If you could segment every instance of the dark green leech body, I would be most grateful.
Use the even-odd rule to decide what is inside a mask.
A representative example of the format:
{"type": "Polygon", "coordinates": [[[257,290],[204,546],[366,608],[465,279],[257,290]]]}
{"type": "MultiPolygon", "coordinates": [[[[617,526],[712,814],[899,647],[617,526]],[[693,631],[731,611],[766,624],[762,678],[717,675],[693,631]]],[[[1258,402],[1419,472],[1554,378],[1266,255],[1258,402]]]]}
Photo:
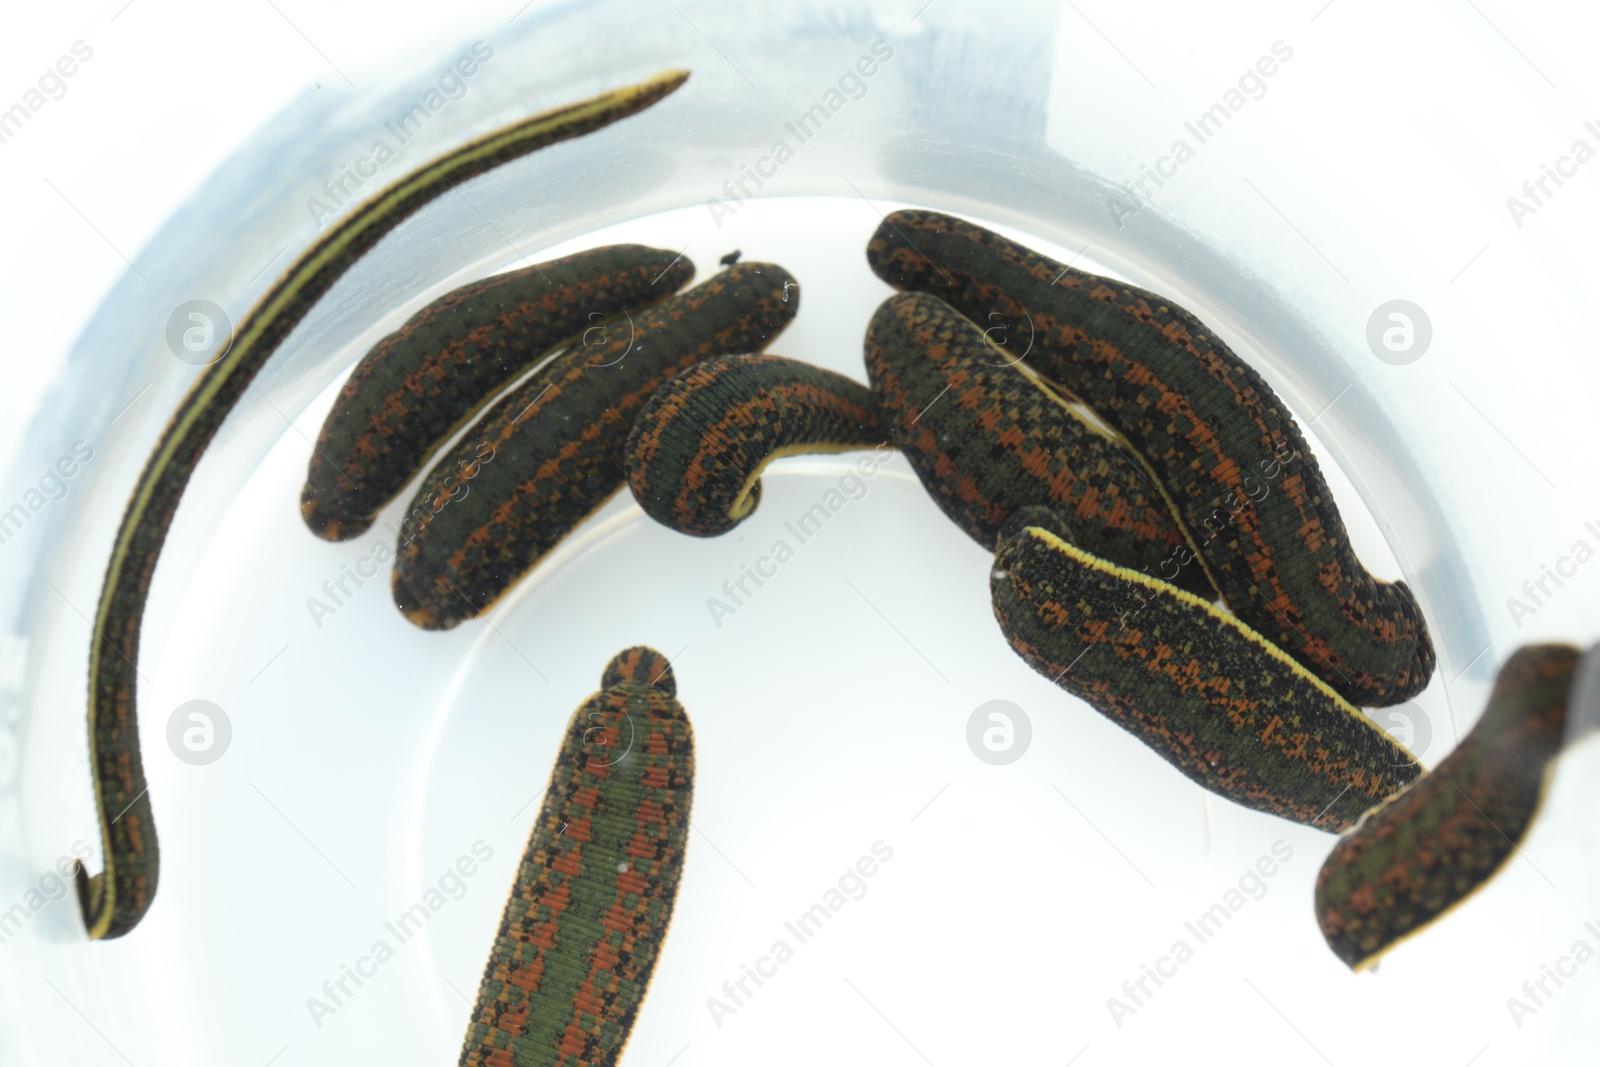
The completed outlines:
{"type": "Polygon", "coordinates": [[[1290,413],[1261,378],[1190,313],[1153,293],[1065,266],[980,227],[929,211],[900,211],[889,215],[868,246],[869,264],[889,285],[938,295],[976,323],[1001,315],[1015,335],[1034,341],[1028,360],[1040,373],[1070,389],[1131,442],[1155,471],[1216,587],[1234,614],[1280,646],[1355,705],[1396,704],[1422,691],[1431,676],[1436,658],[1423,617],[1406,584],[1378,582],[1356,560],[1331,494],[1290,413]]]}
{"type": "Polygon", "coordinates": [[[887,442],[887,432],[869,389],[840,374],[791,359],[767,355],[739,355],[710,360],[687,369],[655,392],[636,418],[626,448],[627,481],[636,500],[650,517],[683,533],[704,537],[723,534],[747,518],[760,502],[760,475],[770,461],[784,455],[870,448],[887,442]]]}
{"type": "Polygon", "coordinates": [[[537,149],[600,129],[650,106],[682,85],[688,72],[671,71],[634,86],[542,113],[489,134],[415,170],[351,212],[304,252],[238,325],[231,345],[222,357],[202,371],[164,431],[135,486],[114,542],[92,632],[89,668],[88,730],[105,870],[90,878],[80,863],[76,885],[88,935],[96,939],[120,936],[133,928],[147,910],[157,889],[159,852],[139,746],[136,704],[137,664],[143,610],[159,555],[187,482],[214,435],[263,364],[329,288],[395,226],[436,197],[460,183],[537,149]]]}
{"type": "Polygon", "coordinates": [[[572,717],[483,973],[459,1063],[464,1067],[609,1067],[619,1059],[649,984],[673,910],[688,841],[694,770],[693,734],[664,656],[642,646],[620,654],[607,666],[601,688],[572,717]]]}
{"type": "Polygon", "coordinates": [[[422,471],[436,451],[502,389],[558,345],[576,338],[597,338],[622,324],[607,325],[632,310],[670,296],[693,278],[694,264],[673,252],[636,245],[614,245],[489,277],[451,291],[415,313],[396,331],[383,339],[360,361],[342,389],[319,434],[301,499],[302,514],[311,531],[330,540],[347,540],[368,530],[379,511],[422,471]]]}
{"type": "Polygon", "coordinates": [[[1131,732],[1200,786],[1248,807],[1335,832],[1350,826],[1370,807],[1414,780],[1422,770],[1411,754],[1282,651],[1220,609],[1177,588],[1085,553],[1036,526],[1027,526],[1001,543],[990,584],[994,611],[1007,640],[1029,665],[1131,732]]]}
{"type": "Polygon", "coordinates": [[[1534,819],[1544,793],[1551,764],[1562,748],[1569,691],[1580,653],[1567,645],[1536,645],[1518,649],[1501,669],[1482,718],[1436,768],[1372,811],[1337,843],[1318,874],[1315,893],[1316,914],[1325,939],[1336,955],[1354,970],[1364,969],[1400,941],[1430,924],[1487,882],[1512,856],[1534,819]]]}
{"type": "Polygon", "coordinates": [[[558,355],[499,402],[425,478],[409,512],[420,519],[403,534],[393,573],[394,601],[411,621],[427,629],[446,629],[482,613],[624,484],[624,446],[635,415],[656,388],[696,363],[715,356],[760,351],[795,317],[800,290],[786,270],[773,264],[749,262],[721,271],[692,289],[633,315],[630,329],[613,328],[609,341],[558,355]],[[444,501],[457,471],[476,462],[480,440],[494,449],[494,461],[481,466],[463,495],[433,510],[420,501],[444,501]]]}
{"type": "MultiPolygon", "coordinates": [[[[1083,548],[1126,566],[1155,573],[1163,560],[1186,543],[1164,499],[1127,444],[1119,444],[1068,406],[1063,397],[1027,373],[980,328],[939,298],[919,293],[892,296],[876,311],[866,334],[865,359],[873,389],[895,445],[907,456],[930,495],[949,518],[990,551],[1004,522],[1020,507],[1039,504],[1057,512],[1083,548]]],[[[1202,569],[1173,567],[1174,583],[1207,597],[1215,596],[1202,569]]]]}

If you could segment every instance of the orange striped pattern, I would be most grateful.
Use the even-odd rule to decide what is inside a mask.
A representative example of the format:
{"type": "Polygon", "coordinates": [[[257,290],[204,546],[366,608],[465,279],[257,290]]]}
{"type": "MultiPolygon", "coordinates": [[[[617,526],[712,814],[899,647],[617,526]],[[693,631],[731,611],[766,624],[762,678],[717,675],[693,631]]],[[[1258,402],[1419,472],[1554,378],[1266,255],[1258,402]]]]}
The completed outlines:
{"type": "Polygon", "coordinates": [[[1428,685],[1436,657],[1420,607],[1404,582],[1378,581],[1356,558],[1331,493],[1291,413],[1263,378],[1196,317],[1160,295],[1074,269],[976,225],[931,211],[898,211],[888,216],[869,243],[868,260],[876,273],[894,287],[938,296],[975,323],[1004,323],[1009,337],[1031,339],[1027,362],[1045,377],[1070,389],[1137,450],[1168,497],[1191,549],[1232,611],[1356,705],[1379,706],[1405,701],[1428,685]]]}
{"type": "Polygon", "coordinates": [[[444,483],[461,464],[473,462],[479,440],[488,440],[496,457],[474,477],[465,496],[447,504],[403,532],[393,574],[394,601],[408,619],[426,629],[446,629],[481,614],[624,485],[624,446],[636,413],[659,386],[700,361],[720,355],[760,351],[792,321],[798,307],[798,288],[789,272],[773,264],[749,262],[722,271],[689,290],[638,313],[604,345],[561,353],[498,403],[434,469],[417,492],[411,511],[416,514],[420,501],[449,496],[444,483]]]}
{"type": "Polygon", "coordinates": [[[657,961],[673,909],[687,845],[694,770],[693,735],[686,714],[673,695],[670,667],[659,652],[640,646],[617,655],[605,669],[606,687],[584,703],[572,718],[490,954],[459,1063],[464,1067],[594,1067],[615,1064],[629,1036],[657,961]]]}
{"type": "Polygon", "coordinates": [[[769,355],[746,355],[709,360],[684,371],[656,392],[636,419],[626,447],[627,480],[634,497],[648,515],[680,532],[706,538],[726,533],[748,517],[760,502],[760,474],[773,459],[785,455],[870,448],[887,442],[887,433],[870,390],[845,376],[795,360],[769,355]]]}

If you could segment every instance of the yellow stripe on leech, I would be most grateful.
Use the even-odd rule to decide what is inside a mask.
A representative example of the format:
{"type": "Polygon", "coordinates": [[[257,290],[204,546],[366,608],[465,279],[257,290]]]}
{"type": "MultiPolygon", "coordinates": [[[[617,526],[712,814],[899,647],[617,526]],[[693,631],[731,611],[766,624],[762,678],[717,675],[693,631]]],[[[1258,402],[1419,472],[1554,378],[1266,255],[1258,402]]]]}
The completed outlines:
{"type": "Polygon", "coordinates": [[[742,520],[750,515],[754,507],[751,495],[755,486],[770,463],[777,459],[799,455],[824,454],[836,454],[872,449],[877,445],[846,442],[804,442],[787,446],[775,450],[764,459],[747,478],[740,492],[728,510],[729,517],[735,520],[742,520]]]}
{"type": "MultiPolygon", "coordinates": [[[[1096,435],[1115,445],[1132,448],[1127,439],[1098,417],[1090,418],[1079,408],[1091,410],[1075,393],[1040,374],[1037,370],[1018,361],[1009,365],[1015,370],[1034,388],[1078,423],[1096,435]]],[[[990,348],[997,351],[993,343],[985,339],[990,348]]]]}
{"type": "Polygon", "coordinates": [[[1120,447],[1133,448],[1127,439],[1098,417],[1085,414],[1093,411],[1072,390],[1044,376],[1035,368],[1025,363],[1022,358],[1012,360],[984,331],[978,337],[990,353],[1001,358],[999,363],[984,362],[987,366],[1014,370],[1027,382],[1081,425],[1098,436],[1120,447]]]}
{"type": "Polygon", "coordinates": [[[1413,765],[1420,767],[1414,755],[1362,712],[1272,642],[1225,610],[1187,591],[1138,571],[1125,568],[1083,551],[1043,528],[1030,526],[1023,532],[1081,564],[1104,574],[1137,584],[1157,593],[1201,609],[1218,622],[1232,629],[1287,668],[1297,677],[1327,696],[1337,709],[1354,719],[1411,758],[1413,765]]]}
{"type": "MultiPolygon", "coordinates": [[[[1110,443],[1137,465],[1149,483],[1155,487],[1191,553],[1214,590],[1222,588],[1216,574],[1202,552],[1177,504],[1147,459],[1129,440],[1107,423],[1071,389],[1039,373],[1036,369],[1018,360],[1008,362],[1008,366],[1018,370],[1029,383],[1085,428],[1110,443]]],[[[994,353],[1004,355],[986,333],[982,340],[994,353]]]]}

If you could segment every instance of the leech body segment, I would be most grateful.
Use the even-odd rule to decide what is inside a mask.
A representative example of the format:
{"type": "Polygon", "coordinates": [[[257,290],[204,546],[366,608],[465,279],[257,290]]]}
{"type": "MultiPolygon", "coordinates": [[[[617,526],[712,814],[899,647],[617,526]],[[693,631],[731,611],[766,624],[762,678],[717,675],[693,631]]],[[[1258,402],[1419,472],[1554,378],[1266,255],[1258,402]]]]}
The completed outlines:
{"type": "Polygon", "coordinates": [[[411,316],[398,330],[383,339],[358,363],[327,416],[311,456],[301,507],[307,525],[319,536],[336,541],[358,536],[457,430],[470,421],[503,388],[563,342],[583,343],[625,326],[611,321],[671,295],[693,278],[694,264],[673,252],[636,245],[617,245],[595,249],[483,279],[446,293],[411,316]]]}
{"type": "Polygon", "coordinates": [[[408,513],[424,517],[403,532],[391,583],[396,604],[411,622],[428,629],[447,629],[481,614],[625,484],[624,447],[635,416],[657,387],[706,358],[761,350],[794,319],[800,291],[789,272],[771,263],[744,262],[717,273],[690,290],[636,313],[603,344],[562,352],[501,400],[426,477],[408,513]],[[475,460],[485,440],[496,456],[478,472],[465,493],[433,510],[418,503],[450,496],[446,482],[475,460]]]}
{"type": "Polygon", "coordinates": [[[1131,732],[1198,785],[1248,807],[1335,832],[1348,828],[1369,808],[1416,779],[1422,769],[1413,756],[1323,682],[1256,632],[1200,597],[1082,551],[1039,526],[1024,526],[1001,543],[990,580],[995,615],[1011,647],[1034,669],[1131,732]]]}
{"type": "Polygon", "coordinates": [[[1334,500],[1293,418],[1264,380],[1193,315],[1156,294],[1069,267],[971,223],[935,212],[908,210],[889,214],[868,245],[868,263],[893,287],[937,295],[977,324],[1003,320],[1012,335],[1032,339],[1028,363],[1081,398],[1147,461],[1169,499],[1192,550],[1233,613],[1359,707],[1404,702],[1427,686],[1436,658],[1423,616],[1405,583],[1377,581],[1356,559],[1334,500]]]}
{"type": "Polygon", "coordinates": [[[626,447],[628,485],[643,510],[660,522],[688,535],[707,537],[724,534],[750,515],[760,501],[760,474],[772,460],[786,455],[849,451],[885,444],[888,436],[869,389],[838,373],[770,354],[720,357],[691,367],[657,390],[636,419],[626,447]]]}
{"type": "Polygon", "coordinates": [[[1580,657],[1575,647],[1538,644],[1517,649],[1500,671],[1481,719],[1436,768],[1373,810],[1338,841],[1318,873],[1315,892],[1316,917],[1330,949],[1353,970],[1365,969],[1405,938],[1425,928],[1477,890],[1514,857],[1542,802],[1554,760],[1563,746],[1569,694],[1580,657]]]}
{"type": "MultiPolygon", "coordinates": [[[[1016,509],[1034,504],[1055,510],[1083,548],[1119,563],[1153,572],[1186,542],[1157,486],[1130,445],[1119,442],[1077,410],[1060,393],[1022,367],[1014,354],[988,340],[983,330],[936,296],[905,292],[887,299],[873,316],[865,338],[865,360],[874,391],[894,443],[910,461],[933,500],[947,516],[985,548],[993,550],[1001,527],[1016,509]]],[[[1171,567],[1171,582],[1209,598],[1216,595],[1201,567],[1171,567]]]]}
{"type": "Polygon", "coordinates": [[[80,863],[75,881],[88,935],[96,940],[124,935],[138,923],[154,899],[159,875],[159,849],[139,747],[136,699],[140,628],[148,591],[165,538],[188,480],[217,430],[263,364],[329,288],[395,226],[436,197],[468,179],[538,149],[601,129],[650,106],[683,85],[687,71],[669,71],[636,85],[536,115],[489,134],[419,168],[356,209],[317,240],[241,320],[226,354],[201,372],[162,435],[135,486],[113,546],[92,631],[89,667],[88,734],[105,869],[91,877],[80,863]]]}
{"type": "Polygon", "coordinates": [[[612,1067],[622,1054],[651,979],[673,911],[688,843],[694,779],[694,736],[665,656],[641,645],[617,655],[606,668],[600,689],[571,718],[485,967],[459,1062],[462,1067],[612,1067]]]}

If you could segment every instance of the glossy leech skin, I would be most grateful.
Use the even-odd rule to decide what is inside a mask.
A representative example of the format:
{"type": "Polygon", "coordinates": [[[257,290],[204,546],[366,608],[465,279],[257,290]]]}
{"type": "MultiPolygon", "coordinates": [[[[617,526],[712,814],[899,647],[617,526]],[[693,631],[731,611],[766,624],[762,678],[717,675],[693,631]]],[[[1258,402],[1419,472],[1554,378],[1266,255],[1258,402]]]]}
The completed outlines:
{"type": "Polygon", "coordinates": [[[455,432],[471,420],[497,393],[559,345],[602,336],[631,311],[669,297],[693,279],[694,264],[673,252],[633,244],[598,248],[472,282],[433,300],[370,350],[347,379],[323,425],[310,459],[300,504],[306,525],[319,536],[339,542],[369,530],[378,512],[404,489],[455,432]]]}
{"type": "Polygon", "coordinates": [[[614,329],[606,342],[561,353],[498,402],[428,474],[409,507],[391,579],[395,603],[410,621],[426,629],[447,629],[483,613],[625,483],[624,448],[635,415],[658,387],[693,365],[715,356],[760,352],[790,323],[798,310],[799,288],[789,273],[773,263],[745,262],[717,273],[695,287],[633,315],[625,331],[614,329]],[[493,462],[476,465],[484,441],[493,452],[493,462]],[[460,481],[458,471],[474,469],[470,481],[460,481]],[[452,480],[463,490],[452,500],[452,480]]]}
{"type": "Polygon", "coordinates": [[[1435,652],[1417,603],[1405,583],[1375,580],[1355,558],[1335,502],[1292,416],[1264,380],[1193,315],[1156,294],[1065,266],[981,227],[936,212],[909,210],[889,214],[868,245],[869,265],[890,286],[937,295],[975,322],[988,323],[992,313],[1033,341],[1027,361],[1044,376],[1068,388],[1130,442],[1154,470],[1191,545],[1230,610],[1359,707],[1403,702],[1424,689],[1435,667],[1435,652]]]}
{"type": "Polygon", "coordinates": [[[1318,873],[1315,892],[1316,919],[1331,950],[1353,970],[1366,969],[1397,944],[1435,922],[1490,880],[1513,857],[1540,809],[1555,758],[1562,749],[1573,676],[1580,660],[1578,649],[1562,645],[1534,645],[1518,649],[1501,668],[1484,713],[1470,732],[1436,768],[1367,814],[1357,826],[1340,838],[1318,873]]]}
{"type": "Polygon", "coordinates": [[[1355,823],[1368,809],[1416,779],[1423,769],[1409,752],[1270,641],[1213,604],[1168,584],[1083,551],[1046,529],[1052,515],[1046,511],[1037,525],[1027,512],[1014,520],[996,555],[990,586],[995,617],[1012,648],[1034,669],[1126,729],[1197,784],[1245,806],[1336,833],[1355,823]]]}
{"type": "Polygon", "coordinates": [[[689,368],[656,391],[635,420],[626,448],[627,481],[635,499],[649,516],[681,533],[708,538],[728,532],[750,515],[760,502],[760,475],[772,460],[786,455],[848,451],[886,444],[888,435],[870,390],[845,376],[795,360],[771,355],[739,355],[712,359],[689,368]]]}
{"type": "Polygon", "coordinates": [[[672,916],[688,843],[694,774],[694,736],[665,656],[640,645],[622,652],[605,667],[601,689],[578,707],[569,724],[489,954],[459,1060],[462,1067],[610,1067],[620,1058],[646,993],[672,916]]]}
{"type": "Polygon", "coordinates": [[[144,607],[165,539],[190,477],[216,433],[262,366],[335,282],[403,220],[440,195],[475,176],[544,147],[602,129],[656,103],[682,85],[689,72],[674,69],[631,86],[535,115],[483,136],[416,169],[352,211],[308,248],[241,320],[224,355],[201,372],[163,432],[136,483],[114,541],[92,630],[89,661],[88,735],[105,870],[91,877],[80,863],[74,878],[87,935],[95,940],[122,936],[138,923],[154,900],[159,874],[159,850],[140,748],[136,702],[140,637],[144,607]]]}
{"type": "MultiPolygon", "coordinates": [[[[1152,573],[1186,543],[1162,495],[1130,445],[1117,442],[1075,410],[1061,394],[1017,365],[1016,358],[990,341],[982,329],[939,298],[921,293],[901,293],[886,300],[872,317],[865,339],[865,360],[873,390],[896,447],[907,457],[931,496],[948,517],[986,549],[994,550],[1002,524],[1019,508],[1036,504],[1055,510],[1083,548],[1121,564],[1152,573]]],[[[1172,582],[1209,599],[1216,596],[1202,567],[1169,567],[1172,582]]]]}

